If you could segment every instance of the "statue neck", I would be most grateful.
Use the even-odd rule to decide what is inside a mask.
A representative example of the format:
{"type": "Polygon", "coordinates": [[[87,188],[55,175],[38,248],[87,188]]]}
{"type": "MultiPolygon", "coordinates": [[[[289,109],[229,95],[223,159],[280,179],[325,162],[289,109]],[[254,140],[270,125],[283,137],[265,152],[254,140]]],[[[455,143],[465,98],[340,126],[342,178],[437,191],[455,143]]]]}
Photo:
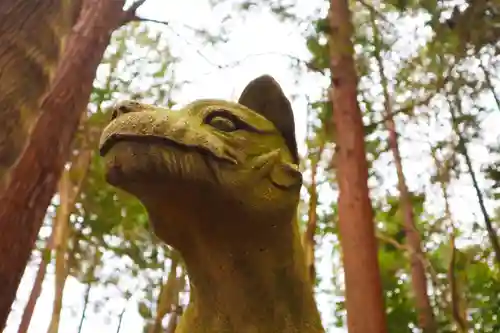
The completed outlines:
{"type": "MultiPolygon", "coordinates": [[[[296,333],[324,333],[314,299],[312,286],[308,279],[296,223],[292,226],[278,223],[274,220],[268,223],[237,220],[232,225],[256,226],[253,230],[258,230],[258,234],[252,235],[250,230],[244,230],[236,237],[217,238],[212,234],[205,237],[198,233],[197,243],[189,248],[181,249],[191,281],[191,299],[177,332],[182,333],[296,333]]],[[[204,221],[203,225],[210,225],[209,221],[204,221]]]]}

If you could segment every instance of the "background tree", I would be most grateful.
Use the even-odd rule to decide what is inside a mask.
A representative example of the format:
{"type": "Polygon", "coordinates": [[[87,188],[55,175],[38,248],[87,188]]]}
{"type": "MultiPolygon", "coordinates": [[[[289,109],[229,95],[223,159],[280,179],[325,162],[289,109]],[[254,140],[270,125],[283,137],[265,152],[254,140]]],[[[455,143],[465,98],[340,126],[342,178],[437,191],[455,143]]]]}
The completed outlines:
{"type": "MultiPolygon", "coordinates": [[[[107,321],[109,330],[123,333],[138,325],[146,332],[172,330],[188,299],[189,280],[174,252],[157,241],[148,230],[147,215],[135,199],[106,185],[102,179],[102,164],[95,150],[101,130],[108,120],[107,108],[114,100],[131,98],[174,107],[175,92],[190,90],[190,79],[204,80],[206,70],[221,78],[229,72],[246,75],[241,69],[251,62],[272,63],[272,59],[288,64],[297,82],[282,82],[290,86],[298,123],[305,186],[299,211],[305,249],[323,319],[330,333],[346,328],[346,304],[355,299],[347,296],[339,228],[341,221],[338,202],[339,185],[347,179],[337,171],[341,158],[335,151],[340,133],[331,119],[336,115],[328,91],[331,83],[328,10],[330,1],[293,2],[272,0],[258,2],[223,0],[212,3],[220,20],[201,19],[191,27],[167,20],[129,16],[133,21],[116,29],[95,73],[89,101],[78,116],[79,125],[64,161],[64,178],[56,177],[54,184],[69,180],[72,193],[79,193],[70,206],[63,187],[48,196],[53,199],[41,220],[42,226],[18,296],[10,316],[6,332],[15,332],[31,288],[33,293],[24,317],[47,312],[51,303],[62,304],[57,330],[92,331],[96,322],[107,321]],[[242,25],[251,27],[264,45],[269,31],[261,37],[262,27],[272,14],[279,24],[274,27],[303,38],[302,51],[288,54],[286,41],[280,39],[280,52],[268,54],[251,53],[238,58],[228,45],[243,45],[237,32],[242,25]],[[55,248],[51,239],[63,206],[67,206],[65,256],[55,248]],[[56,266],[63,267],[62,292],[54,295],[56,266]],[[193,58],[198,58],[206,65],[188,78],[193,58]],[[80,161],[90,151],[88,170],[80,161]],[[38,284],[43,292],[36,307],[36,288],[38,284]],[[44,275],[32,281],[39,266],[44,275]],[[226,26],[231,28],[227,35],[217,35],[226,26]],[[302,126],[308,131],[300,135],[302,126]],[[228,43],[217,44],[222,39],[228,43]]],[[[498,11],[494,2],[416,1],[375,3],[363,1],[348,3],[351,8],[353,60],[358,78],[356,97],[363,124],[363,140],[377,248],[371,249],[371,255],[378,258],[387,332],[417,332],[424,325],[416,305],[418,295],[412,285],[411,262],[418,258],[425,275],[428,298],[438,332],[498,332],[499,275],[495,257],[493,233],[498,233],[498,144],[499,76],[498,39],[494,34],[498,11]],[[422,252],[418,257],[405,232],[405,214],[410,205],[422,252]],[[402,165],[395,165],[393,141],[386,126],[392,115],[402,165]],[[411,203],[403,205],[398,186],[398,168],[402,168],[411,203]],[[454,26],[454,21],[468,21],[481,17],[474,29],[463,29],[464,25],[454,26]]],[[[216,97],[217,89],[192,93],[193,98],[216,97]]],[[[40,323],[38,319],[31,324],[32,331],[40,323]]],[[[51,311],[55,322],[58,311],[51,311]]]]}

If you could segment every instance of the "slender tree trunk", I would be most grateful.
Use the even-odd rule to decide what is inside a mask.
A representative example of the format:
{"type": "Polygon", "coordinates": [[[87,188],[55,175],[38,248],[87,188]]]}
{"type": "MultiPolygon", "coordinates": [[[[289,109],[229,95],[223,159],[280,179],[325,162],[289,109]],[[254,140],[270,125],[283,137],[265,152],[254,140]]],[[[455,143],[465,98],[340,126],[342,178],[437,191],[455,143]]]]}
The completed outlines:
{"type": "Polygon", "coordinates": [[[317,207],[318,203],[317,184],[316,176],[317,178],[318,165],[325,147],[325,143],[324,142],[319,145],[317,156],[311,157],[311,183],[309,187],[309,195],[308,220],[306,230],[303,236],[303,244],[308,272],[309,272],[310,280],[314,282],[316,277],[315,262],[315,246],[316,246],[314,237],[316,232],[317,224],[317,207]]]}
{"type": "Polygon", "coordinates": [[[445,205],[445,214],[446,218],[449,222],[450,243],[451,253],[448,271],[449,291],[450,297],[451,313],[459,332],[464,333],[468,333],[466,310],[465,302],[459,290],[460,289],[455,270],[456,260],[456,252],[455,241],[456,229],[451,212],[448,193],[449,169],[443,169],[443,163],[440,162],[435,151],[431,150],[438,176],[438,180],[444,201],[445,205]]]}
{"type": "Polygon", "coordinates": [[[495,91],[495,89],[493,83],[492,83],[489,71],[486,69],[482,62],[480,62],[480,66],[483,72],[485,77],[485,81],[488,88],[491,92],[496,104],[498,111],[500,111],[500,98],[495,91]]]}
{"type": "Polygon", "coordinates": [[[175,305],[174,311],[172,311],[167,326],[165,330],[165,333],[175,333],[178,324],[180,319],[182,316],[183,312],[183,308],[180,304],[179,299],[179,293],[184,289],[186,281],[186,274],[183,270],[178,280],[177,291],[177,299],[176,297],[177,302],[175,305]]]}
{"type": "Polygon", "coordinates": [[[472,163],[467,148],[465,140],[458,126],[456,112],[462,113],[461,110],[461,105],[459,100],[455,99],[455,103],[449,103],[452,122],[452,126],[459,140],[459,151],[464,156],[469,173],[471,177],[478,201],[484,220],[486,229],[489,236],[495,259],[496,264],[500,267],[500,244],[497,233],[492,224],[491,219],[487,211],[483,195],[479,186],[476,175],[473,169],[472,163]]]}
{"type": "Polygon", "coordinates": [[[180,307],[177,303],[175,311],[172,311],[170,316],[169,319],[167,326],[165,330],[165,333],[175,333],[176,327],[177,329],[178,322],[180,315],[177,309],[180,307]]]}
{"type": "Polygon", "coordinates": [[[85,321],[86,316],[86,312],[87,310],[90,297],[90,293],[92,286],[90,282],[88,284],[87,282],[87,287],[85,292],[84,301],[84,305],[80,321],[77,333],[81,333],[84,321],[85,321]]]}
{"type": "MultiPolygon", "coordinates": [[[[427,281],[425,268],[421,259],[424,255],[422,250],[420,234],[416,226],[412,207],[411,196],[407,187],[403,170],[401,157],[398,144],[398,136],[395,127],[395,123],[393,117],[388,117],[386,127],[389,133],[389,146],[394,158],[398,180],[398,187],[400,194],[400,203],[403,216],[405,234],[407,243],[410,249],[410,269],[413,292],[415,297],[418,316],[419,327],[426,333],[434,333],[437,329],[431,304],[429,298],[427,288],[427,281]]],[[[386,105],[387,114],[391,114],[389,101],[386,105]]]]}
{"type": "Polygon", "coordinates": [[[351,39],[353,30],[347,0],[331,0],[329,13],[330,33],[329,47],[332,78],[330,96],[333,106],[333,120],[335,125],[337,140],[336,144],[337,166],[337,176],[339,187],[339,198],[338,202],[340,242],[342,248],[346,290],[345,297],[347,312],[347,325],[349,333],[387,333],[387,327],[379,265],[377,255],[378,251],[375,232],[373,211],[369,195],[368,180],[368,165],[366,157],[363,125],[361,111],[357,102],[357,75],[353,57],[354,51],[351,39]]]}
{"type": "MultiPolygon", "coordinates": [[[[90,164],[92,153],[86,146],[86,142],[84,141],[79,153],[74,160],[69,169],[65,169],[59,183],[59,197],[60,203],[57,211],[56,222],[54,227],[55,237],[54,241],[55,249],[55,293],[51,320],[48,331],[50,333],[57,333],[59,326],[65,284],[69,273],[68,260],[68,245],[72,241],[71,232],[70,215],[72,211],[87,173],[90,164]],[[78,171],[78,179],[76,179],[76,184],[73,184],[70,175],[73,170],[78,171]]],[[[83,114],[82,122],[86,121],[86,114],[83,114]]]]}
{"type": "Polygon", "coordinates": [[[117,327],[116,333],[119,333],[121,329],[121,326],[123,321],[123,317],[126,311],[126,305],[121,312],[119,316],[118,326],[117,327]]]}
{"type": "Polygon", "coordinates": [[[178,297],[180,281],[177,277],[176,271],[178,266],[178,256],[176,253],[171,260],[170,270],[166,280],[162,285],[160,291],[158,298],[156,309],[156,313],[153,325],[151,324],[150,333],[162,333],[162,323],[163,319],[167,313],[171,311],[174,305],[178,304],[178,297]]]}
{"type": "MultiPolygon", "coordinates": [[[[27,304],[23,312],[22,318],[18,329],[18,333],[26,333],[30,325],[31,320],[38,298],[41,294],[42,286],[48,265],[51,261],[45,255],[41,255],[41,259],[35,279],[27,304]]],[[[56,232],[52,231],[46,245],[45,251],[51,252],[54,246],[54,241],[55,233],[56,232]]]]}
{"type": "Polygon", "coordinates": [[[455,233],[454,229],[450,235],[451,256],[448,271],[448,277],[451,300],[451,308],[452,316],[457,326],[460,333],[468,333],[466,318],[465,316],[462,316],[463,311],[461,310],[462,306],[462,300],[460,295],[460,291],[459,282],[457,279],[455,270],[456,260],[455,234],[455,233]]]}
{"type": "Polygon", "coordinates": [[[371,14],[375,48],[374,56],[377,62],[383,91],[386,125],[388,133],[388,140],[389,148],[393,154],[397,176],[400,202],[406,240],[410,253],[410,267],[411,281],[416,304],[419,327],[426,333],[435,333],[437,329],[433,311],[428,294],[426,273],[422,258],[424,254],[422,250],[420,234],[416,226],[413,210],[411,196],[406,183],[398,141],[398,135],[394,119],[391,97],[389,93],[388,85],[389,83],[385,75],[384,70],[385,66],[380,52],[381,46],[380,36],[373,13],[371,14]]]}
{"type": "Polygon", "coordinates": [[[9,114],[9,122],[0,121],[1,142],[6,142],[12,146],[0,150],[0,156],[9,156],[9,162],[1,166],[0,175],[0,283],[0,330],[4,327],[21,278],[57,183],[69,154],[71,144],[81,114],[86,108],[96,70],[110,39],[111,33],[130,17],[132,13],[123,11],[124,0],[82,0],[81,11],[77,5],[81,2],[60,0],[27,2],[23,0],[2,0],[0,4],[0,17],[2,24],[0,31],[0,45],[9,52],[0,52],[0,68],[5,76],[7,72],[17,86],[0,89],[0,104],[3,109],[0,115],[9,114]],[[23,124],[30,132],[19,132],[21,109],[35,112],[36,116],[31,117],[32,124],[23,124]],[[20,147],[16,140],[26,137],[20,147]],[[69,18],[77,16],[76,24],[69,18]],[[70,8],[68,4],[75,5],[78,9],[70,8]],[[53,47],[48,41],[57,41],[53,47]],[[40,80],[33,80],[35,73],[40,80]],[[8,59],[17,59],[14,64],[8,59]]]}
{"type": "Polygon", "coordinates": [[[60,204],[57,211],[55,227],[55,293],[52,312],[52,316],[48,331],[50,333],[57,333],[60,320],[60,314],[62,306],[64,288],[68,274],[68,269],[66,260],[66,256],[70,239],[70,224],[69,217],[71,212],[70,201],[71,189],[70,172],[67,168],[63,173],[59,183],[59,192],[60,204]]]}

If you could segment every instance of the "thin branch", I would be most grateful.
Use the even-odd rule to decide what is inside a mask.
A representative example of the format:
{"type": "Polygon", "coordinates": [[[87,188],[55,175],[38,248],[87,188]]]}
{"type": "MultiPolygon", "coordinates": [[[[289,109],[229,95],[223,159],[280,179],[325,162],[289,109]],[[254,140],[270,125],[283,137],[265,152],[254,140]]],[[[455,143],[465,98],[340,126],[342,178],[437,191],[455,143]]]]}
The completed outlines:
{"type": "Polygon", "coordinates": [[[385,15],[378,10],[371,4],[370,4],[363,0],[358,0],[361,5],[367,8],[372,14],[386,23],[387,23],[394,27],[395,26],[394,23],[389,21],[385,16],[385,15]]]}
{"type": "Polygon", "coordinates": [[[170,23],[166,21],[159,20],[147,18],[136,16],[134,16],[133,21],[146,22],[161,24],[166,26],[170,26],[170,23]]]}
{"type": "MultiPolygon", "coordinates": [[[[187,44],[191,46],[195,49],[195,52],[208,62],[211,65],[219,69],[223,68],[224,67],[218,64],[217,64],[212,61],[202,53],[202,52],[186,39],[184,38],[177,32],[171,27],[170,23],[165,21],[139,17],[134,14],[131,20],[130,21],[148,22],[151,23],[161,24],[169,28],[175,35],[183,40],[187,44]]],[[[186,25],[185,25],[184,26],[193,30],[197,32],[201,31],[186,25]]]]}
{"type": "MultiPolygon", "coordinates": [[[[394,239],[379,231],[377,231],[376,234],[377,239],[378,239],[393,246],[399,250],[403,251],[409,255],[411,255],[413,251],[411,248],[404,244],[399,243],[394,239]]],[[[418,259],[420,260],[426,269],[429,273],[433,282],[437,285],[437,273],[429,260],[425,257],[420,254],[417,254],[418,259]]]]}
{"type": "Polygon", "coordinates": [[[373,122],[368,126],[378,126],[383,124],[392,117],[402,113],[406,113],[415,108],[421,106],[428,104],[432,98],[436,96],[438,92],[442,89],[449,80],[449,76],[443,76],[435,82],[435,88],[433,92],[428,94],[425,98],[419,101],[415,102],[411,102],[407,105],[395,110],[391,113],[384,116],[380,121],[373,122]]]}
{"type": "Polygon", "coordinates": [[[409,253],[410,249],[404,244],[400,243],[394,239],[378,231],[376,233],[376,237],[380,240],[393,246],[399,250],[405,251],[406,252],[408,251],[409,253]]]}

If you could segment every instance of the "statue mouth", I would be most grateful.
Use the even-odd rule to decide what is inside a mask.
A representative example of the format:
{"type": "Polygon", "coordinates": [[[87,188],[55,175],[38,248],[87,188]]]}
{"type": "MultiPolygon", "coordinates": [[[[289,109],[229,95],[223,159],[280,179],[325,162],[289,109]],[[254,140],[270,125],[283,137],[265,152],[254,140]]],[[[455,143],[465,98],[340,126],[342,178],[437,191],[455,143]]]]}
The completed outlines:
{"type": "Polygon", "coordinates": [[[214,154],[210,149],[197,145],[189,145],[181,143],[164,136],[152,135],[138,135],[132,134],[112,133],[101,142],[99,149],[100,156],[103,157],[119,142],[129,142],[138,143],[146,145],[164,146],[166,149],[189,152],[196,152],[203,156],[223,162],[235,165],[237,164],[237,160],[230,156],[222,156],[214,154]]]}

